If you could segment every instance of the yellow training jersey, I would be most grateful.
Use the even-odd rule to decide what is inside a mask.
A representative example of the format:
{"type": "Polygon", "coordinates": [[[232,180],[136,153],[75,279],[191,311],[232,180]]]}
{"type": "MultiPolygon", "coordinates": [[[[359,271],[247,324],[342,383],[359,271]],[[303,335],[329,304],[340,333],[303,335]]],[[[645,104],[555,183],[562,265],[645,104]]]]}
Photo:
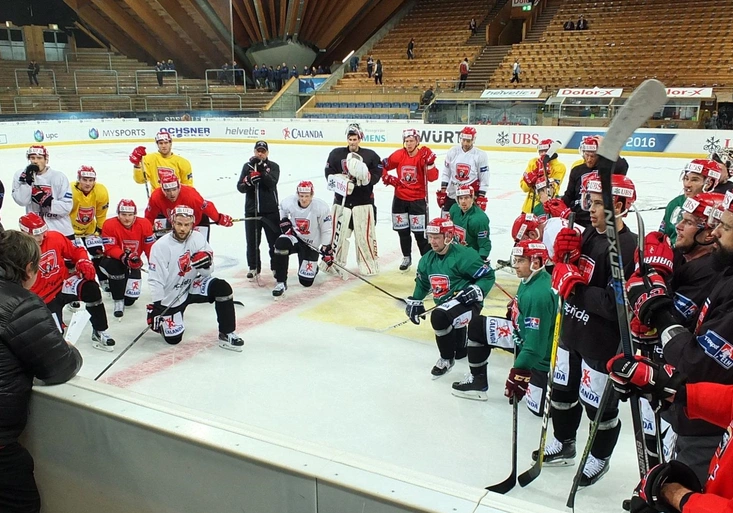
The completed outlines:
{"type": "MultiPolygon", "coordinates": [[[[539,201],[539,195],[533,192],[531,188],[525,182],[522,177],[520,180],[520,186],[523,191],[528,193],[522,208],[522,212],[527,213],[531,213],[534,207],[539,201]],[[534,206],[533,203],[533,196],[534,198],[534,206]]],[[[559,186],[562,182],[566,173],[566,166],[557,159],[554,159],[549,161],[548,169],[550,180],[557,180],[559,186]]],[[[537,169],[539,157],[534,157],[529,162],[525,171],[527,174],[537,169]]]]}
{"type": "Polygon", "coordinates": [[[162,156],[159,152],[155,152],[144,157],[141,163],[142,167],[134,167],[134,179],[136,183],[143,184],[147,181],[151,184],[153,190],[160,187],[159,180],[159,169],[166,169],[175,173],[181,184],[193,186],[193,176],[190,162],[186,159],[178,155],[172,154],[167,158],[162,156]]]}
{"type": "Polygon", "coordinates": [[[95,234],[95,232],[99,233],[106,219],[109,206],[109,197],[107,188],[103,185],[97,182],[94,187],[88,194],[84,194],[78,187],[78,181],[71,184],[73,203],[72,209],[69,215],[76,236],[86,236],[95,234]]]}

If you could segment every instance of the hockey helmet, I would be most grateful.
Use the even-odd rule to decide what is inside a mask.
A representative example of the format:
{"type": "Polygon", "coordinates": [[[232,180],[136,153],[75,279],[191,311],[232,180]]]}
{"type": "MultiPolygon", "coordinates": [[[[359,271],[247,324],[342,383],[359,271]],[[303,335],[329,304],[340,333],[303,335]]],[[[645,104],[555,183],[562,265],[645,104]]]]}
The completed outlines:
{"type": "Polygon", "coordinates": [[[459,136],[459,140],[468,140],[475,141],[477,132],[475,128],[467,126],[460,131],[459,136]]]}
{"type": "Polygon", "coordinates": [[[721,148],[715,151],[710,154],[709,159],[722,164],[727,168],[725,169],[730,170],[733,165],[733,148],[727,147],[725,148],[721,148]]]}
{"type": "MultiPolygon", "coordinates": [[[[614,174],[611,176],[612,194],[614,203],[619,202],[623,203],[622,211],[620,215],[625,216],[637,199],[636,194],[635,186],[632,180],[623,175],[614,174]]],[[[602,194],[602,188],[600,176],[597,172],[587,174],[584,178],[584,182],[581,188],[581,206],[585,211],[589,210],[591,205],[590,194],[593,193],[602,194]]]]}
{"type": "Polygon", "coordinates": [[[517,242],[512,249],[512,257],[522,257],[530,259],[536,258],[540,259],[540,266],[544,266],[546,261],[549,260],[549,253],[547,248],[543,242],[528,239],[524,239],[517,242]]]}
{"type": "Polygon", "coordinates": [[[34,145],[30,146],[26,153],[26,158],[29,159],[31,155],[38,155],[42,156],[46,159],[49,159],[49,154],[45,146],[41,145],[34,145]]]}
{"type": "Polygon", "coordinates": [[[161,169],[159,172],[159,181],[161,186],[163,190],[167,190],[174,189],[180,186],[179,180],[175,173],[171,170],[165,170],[161,169]]]}
{"type": "Polygon", "coordinates": [[[545,139],[541,140],[537,147],[538,152],[548,152],[551,147],[553,143],[553,139],[545,139]]]}
{"type": "Polygon", "coordinates": [[[194,220],[194,209],[186,205],[177,205],[171,210],[170,215],[170,221],[172,224],[177,216],[182,216],[189,217],[194,220]]]}
{"type": "Polygon", "coordinates": [[[34,236],[41,235],[48,231],[48,227],[43,218],[33,211],[20,217],[19,222],[19,227],[21,231],[34,236]]]}
{"type": "Polygon", "coordinates": [[[599,135],[584,136],[579,147],[579,151],[581,155],[585,152],[596,153],[598,149],[603,138],[599,135]]]}
{"type": "Polygon", "coordinates": [[[166,130],[162,130],[157,133],[155,137],[155,141],[156,143],[163,142],[172,142],[172,137],[170,133],[166,130]]]}
{"type": "Polygon", "coordinates": [[[117,206],[117,214],[128,213],[137,214],[137,208],[135,202],[131,199],[121,199],[117,206]]]}
{"type": "Polygon", "coordinates": [[[314,193],[314,187],[312,182],[311,181],[303,180],[305,181],[300,181],[297,186],[296,191],[298,193],[304,193],[313,195],[314,193]]]}
{"type": "Polygon", "coordinates": [[[682,211],[692,215],[698,219],[698,226],[700,229],[713,228],[719,223],[719,217],[714,214],[723,203],[725,198],[725,194],[710,192],[704,192],[698,194],[691,198],[687,198],[682,206],[682,211]]]}
{"type": "Polygon", "coordinates": [[[466,184],[467,185],[461,185],[457,187],[456,192],[456,196],[457,198],[461,196],[469,196],[473,197],[474,195],[474,190],[471,186],[466,184]]]}
{"type": "Polygon", "coordinates": [[[364,134],[359,124],[357,123],[350,123],[347,128],[346,133],[347,137],[351,135],[357,135],[361,141],[364,139],[364,134]]]}
{"type": "Polygon", "coordinates": [[[528,238],[530,231],[537,231],[539,234],[539,227],[547,220],[546,216],[537,216],[531,213],[521,213],[515,220],[512,226],[511,236],[516,242],[528,238]]]}
{"type": "Polygon", "coordinates": [[[426,233],[431,234],[442,234],[449,238],[453,238],[454,228],[454,224],[450,219],[439,217],[440,218],[435,218],[429,222],[426,228],[426,233]]]}
{"type": "Polygon", "coordinates": [[[729,191],[726,191],[723,200],[722,204],[717,207],[712,213],[713,221],[716,225],[721,220],[724,212],[728,211],[733,213],[733,192],[729,191]]]}
{"type": "Polygon", "coordinates": [[[708,192],[713,190],[719,184],[723,171],[725,171],[725,165],[710,159],[693,159],[686,165],[680,178],[682,178],[689,173],[696,173],[702,175],[704,178],[703,192],[708,192]]]}
{"type": "Polygon", "coordinates": [[[81,180],[81,178],[91,178],[96,180],[96,171],[92,166],[82,165],[77,172],[77,180],[81,180]]]}
{"type": "Polygon", "coordinates": [[[403,144],[407,137],[414,137],[418,145],[420,142],[420,136],[417,130],[413,128],[407,128],[409,129],[404,129],[402,132],[402,136],[403,144]]]}

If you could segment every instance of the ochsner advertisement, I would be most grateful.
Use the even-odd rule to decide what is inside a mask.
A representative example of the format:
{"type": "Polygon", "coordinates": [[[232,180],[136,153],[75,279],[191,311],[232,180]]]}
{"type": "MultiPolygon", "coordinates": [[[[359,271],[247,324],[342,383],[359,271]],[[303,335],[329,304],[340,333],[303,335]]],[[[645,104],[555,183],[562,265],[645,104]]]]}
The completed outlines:
{"type": "MultiPolygon", "coordinates": [[[[152,142],[156,133],[162,130],[170,132],[174,139],[190,143],[225,142],[251,144],[260,139],[276,144],[339,146],[345,144],[348,121],[339,120],[264,119],[243,119],[227,121],[157,122],[87,120],[10,123],[0,123],[0,147],[20,147],[33,144],[58,145],[128,142],[143,143],[152,142]]],[[[628,139],[623,149],[625,154],[669,156],[692,158],[706,154],[716,148],[733,147],[733,131],[713,130],[686,130],[640,129],[628,139]]],[[[516,126],[480,126],[474,126],[477,131],[477,146],[489,151],[519,151],[534,152],[539,141],[549,138],[561,141],[564,151],[575,152],[584,136],[605,133],[603,129],[577,127],[516,126]]],[[[413,126],[420,134],[422,143],[437,149],[445,150],[459,143],[459,135],[462,125],[435,125],[416,122],[393,122],[361,120],[360,124],[364,133],[364,146],[399,148],[402,143],[402,129],[413,126]]]]}

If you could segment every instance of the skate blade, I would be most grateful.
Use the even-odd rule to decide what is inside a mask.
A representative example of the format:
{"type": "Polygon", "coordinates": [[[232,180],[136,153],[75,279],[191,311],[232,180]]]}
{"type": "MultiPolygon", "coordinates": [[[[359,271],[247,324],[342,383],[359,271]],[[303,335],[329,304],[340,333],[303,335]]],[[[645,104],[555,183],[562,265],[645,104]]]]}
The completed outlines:
{"type": "Polygon", "coordinates": [[[452,388],[451,392],[454,396],[471,400],[482,401],[488,401],[488,395],[486,391],[477,391],[465,392],[453,389],[452,388]]]}
{"type": "Polygon", "coordinates": [[[114,350],[114,346],[108,346],[97,343],[92,343],[92,347],[98,350],[106,352],[113,352],[114,350]]]}
{"type": "Polygon", "coordinates": [[[569,467],[575,465],[575,459],[563,459],[561,460],[556,460],[551,462],[543,461],[543,466],[548,467],[569,467]]]}
{"type": "Polygon", "coordinates": [[[439,375],[431,375],[432,380],[436,380],[441,378],[447,375],[450,371],[450,368],[449,370],[444,373],[445,374],[439,375]]]}
{"type": "Polygon", "coordinates": [[[242,352],[243,350],[243,346],[233,346],[225,342],[221,341],[218,346],[224,349],[236,352],[242,352]]]}

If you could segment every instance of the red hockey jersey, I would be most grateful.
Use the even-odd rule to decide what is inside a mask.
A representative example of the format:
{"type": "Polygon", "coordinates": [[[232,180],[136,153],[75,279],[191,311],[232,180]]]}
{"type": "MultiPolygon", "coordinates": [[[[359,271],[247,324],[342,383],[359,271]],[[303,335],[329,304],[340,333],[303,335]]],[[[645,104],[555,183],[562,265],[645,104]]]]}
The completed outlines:
{"type": "Polygon", "coordinates": [[[152,224],[155,218],[161,216],[169,219],[173,208],[179,205],[185,205],[193,209],[195,218],[194,225],[199,225],[203,214],[206,214],[215,224],[219,218],[219,213],[214,204],[204,199],[195,188],[185,185],[180,185],[181,190],[175,202],[168,201],[161,187],[156,189],[152,193],[145,211],[145,218],[152,224]]]}
{"type": "Polygon", "coordinates": [[[419,151],[412,158],[404,148],[394,152],[387,158],[383,162],[384,173],[393,169],[397,169],[397,176],[399,183],[395,188],[395,196],[399,199],[406,201],[413,201],[426,198],[427,194],[426,190],[428,181],[435,181],[438,177],[438,170],[435,166],[431,166],[427,171],[421,161],[422,159],[419,151]]]}
{"type": "Polygon", "coordinates": [[[41,246],[41,255],[39,265],[39,270],[36,281],[30,291],[36,294],[46,303],[52,301],[61,291],[63,283],[69,276],[69,272],[64,262],[65,259],[71,260],[74,264],[80,260],[90,258],[84,247],[75,246],[73,242],[59,232],[48,230],[41,246]]]}
{"type": "Polygon", "coordinates": [[[155,241],[152,225],[148,219],[137,217],[129,229],[123,226],[117,217],[106,220],[102,228],[102,237],[104,245],[104,254],[110,258],[120,259],[123,253],[127,250],[131,253],[135,252],[139,255],[145,254],[149,260],[150,248],[155,241]]]}

